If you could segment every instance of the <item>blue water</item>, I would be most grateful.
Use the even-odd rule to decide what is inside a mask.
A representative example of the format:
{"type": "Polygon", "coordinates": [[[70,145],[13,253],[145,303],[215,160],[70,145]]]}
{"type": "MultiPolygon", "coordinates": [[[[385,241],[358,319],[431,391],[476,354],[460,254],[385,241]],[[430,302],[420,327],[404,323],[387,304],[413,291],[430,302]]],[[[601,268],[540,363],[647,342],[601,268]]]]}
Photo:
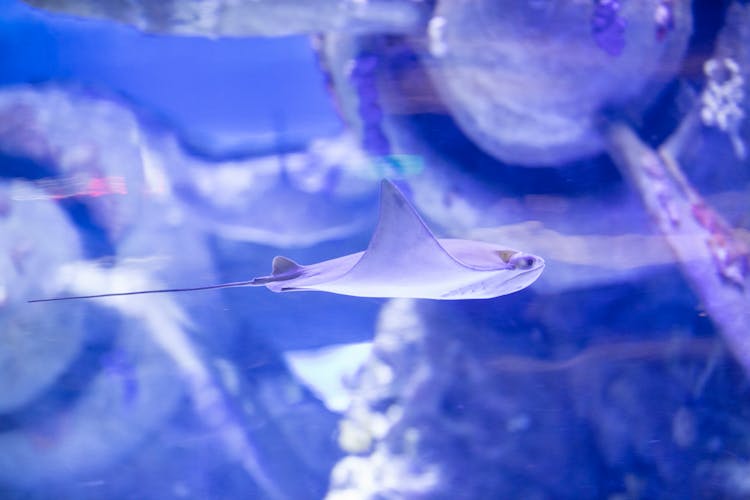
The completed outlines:
{"type": "Polygon", "coordinates": [[[0,80],[3,85],[50,82],[82,86],[88,90],[119,94],[176,128],[186,146],[200,153],[219,156],[257,153],[297,147],[307,143],[315,134],[330,135],[338,131],[341,125],[325,92],[324,81],[307,37],[300,37],[207,40],[199,38],[156,36],[144,36],[133,29],[104,22],[88,22],[73,18],[50,17],[12,0],[2,0],[2,37],[3,69],[0,80]]]}
{"type": "Polygon", "coordinates": [[[750,498],[750,353],[743,357],[741,333],[747,331],[750,164],[741,144],[749,145],[750,7],[746,2],[627,0],[576,5],[557,2],[414,3],[432,22],[411,35],[338,33],[312,36],[200,38],[141,32],[126,24],[48,13],[14,0],[0,0],[0,499],[201,498],[373,499],[750,498]],[[490,299],[453,301],[355,297],[318,292],[274,293],[262,287],[31,304],[29,299],[209,285],[267,276],[277,254],[307,265],[366,249],[377,224],[379,185],[390,177],[436,235],[492,242],[545,258],[543,276],[523,291],[490,299]],[[692,118],[697,124],[675,158],[682,182],[641,162],[692,118]],[[730,124],[722,128],[702,119],[711,82],[726,90],[730,124]],[[688,260],[671,237],[687,226],[692,247],[709,255],[688,260]],[[713,57],[726,63],[715,81],[703,65],[713,57]],[[622,123],[642,144],[608,133],[622,123]],[[650,8],[673,16],[654,21],[650,8]],[[577,26],[577,9],[592,13],[577,26]]]}

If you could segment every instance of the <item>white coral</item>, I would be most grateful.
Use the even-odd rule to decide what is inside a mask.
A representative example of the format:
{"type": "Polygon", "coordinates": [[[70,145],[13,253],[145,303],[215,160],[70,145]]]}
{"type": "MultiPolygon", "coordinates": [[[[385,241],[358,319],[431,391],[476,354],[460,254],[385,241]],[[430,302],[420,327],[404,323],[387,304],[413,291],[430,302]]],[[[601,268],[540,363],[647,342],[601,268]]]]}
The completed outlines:
{"type": "Polygon", "coordinates": [[[732,58],[717,59],[712,57],[704,65],[704,72],[707,78],[707,84],[701,96],[701,119],[706,126],[715,127],[729,135],[733,147],[738,158],[743,159],[746,153],[745,145],[740,135],[740,129],[743,123],[745,116],[742,106],[745,96],[744,86],[745,82],[741,74],[739,66],[732,58]]]}

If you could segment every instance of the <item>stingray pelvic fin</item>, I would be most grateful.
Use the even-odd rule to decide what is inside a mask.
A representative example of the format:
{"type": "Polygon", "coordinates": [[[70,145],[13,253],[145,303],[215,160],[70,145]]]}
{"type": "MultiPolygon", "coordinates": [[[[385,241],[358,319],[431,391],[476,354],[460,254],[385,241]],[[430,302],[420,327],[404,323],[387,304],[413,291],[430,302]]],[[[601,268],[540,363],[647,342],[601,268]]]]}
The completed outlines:
{"type": "Polygon", "coordinates": [[[298,274],[302,267],[294,261],[288,258],[281,256],[277,256],[273,259],[272,268],[272,273],[274,276],[278,276],[290,274],[298,274]]]}

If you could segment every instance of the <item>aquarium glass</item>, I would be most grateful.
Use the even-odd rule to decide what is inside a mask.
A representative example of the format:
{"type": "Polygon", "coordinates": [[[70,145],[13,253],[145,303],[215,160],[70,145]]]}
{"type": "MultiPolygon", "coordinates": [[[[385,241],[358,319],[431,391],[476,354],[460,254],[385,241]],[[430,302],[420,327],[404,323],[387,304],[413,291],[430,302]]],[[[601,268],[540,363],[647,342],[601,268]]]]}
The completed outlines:
{"type": "Polygon", "coordinates": [[[365,500],[750,499],[750,2],[743,0],[0,0],[0,500],[90,499],[365,500]]]}

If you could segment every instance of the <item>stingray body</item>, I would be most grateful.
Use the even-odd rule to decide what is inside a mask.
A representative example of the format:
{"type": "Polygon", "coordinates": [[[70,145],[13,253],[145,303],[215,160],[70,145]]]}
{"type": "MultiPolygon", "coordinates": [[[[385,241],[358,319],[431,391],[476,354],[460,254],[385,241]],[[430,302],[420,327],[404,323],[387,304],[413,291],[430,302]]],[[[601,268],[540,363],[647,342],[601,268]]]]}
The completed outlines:
{"type": "Polygon", "coordinates": [[[538,278],[545,265],[541,258],[482,242],[458,239],[438,239],[431,232],[398,189],[390,181],[383,181],[381,188],[381,201],[379,222],[367,250],[311,265],[303,266],[283,257],[274,258],[272,275],[254,279],[252,285],[261,284],[276,292],[312,290],[362,297],[397,297],[435,299],[469,299],[490,298],[511,293],[527,287],[538,278]]]}
{"type": "Polygon", "coordinates": [[[361,297],[443,299],[487,299],[516,292],[532,284],[543,271],[544,261],[539,257],[483,242],[459,239],[439,239],[435,237],[403,195],[391,181],[384,180],[381,186],[380,215],[376,230],[366,250],[310,265],[300,265],[286,257],[275,257],[271,275],[247,281],[192,288],[129,292],[42,300],[55,300],[198,290],[246,286],[264,286],[275,292],[304,291],[319,291],[361,297]]]}

